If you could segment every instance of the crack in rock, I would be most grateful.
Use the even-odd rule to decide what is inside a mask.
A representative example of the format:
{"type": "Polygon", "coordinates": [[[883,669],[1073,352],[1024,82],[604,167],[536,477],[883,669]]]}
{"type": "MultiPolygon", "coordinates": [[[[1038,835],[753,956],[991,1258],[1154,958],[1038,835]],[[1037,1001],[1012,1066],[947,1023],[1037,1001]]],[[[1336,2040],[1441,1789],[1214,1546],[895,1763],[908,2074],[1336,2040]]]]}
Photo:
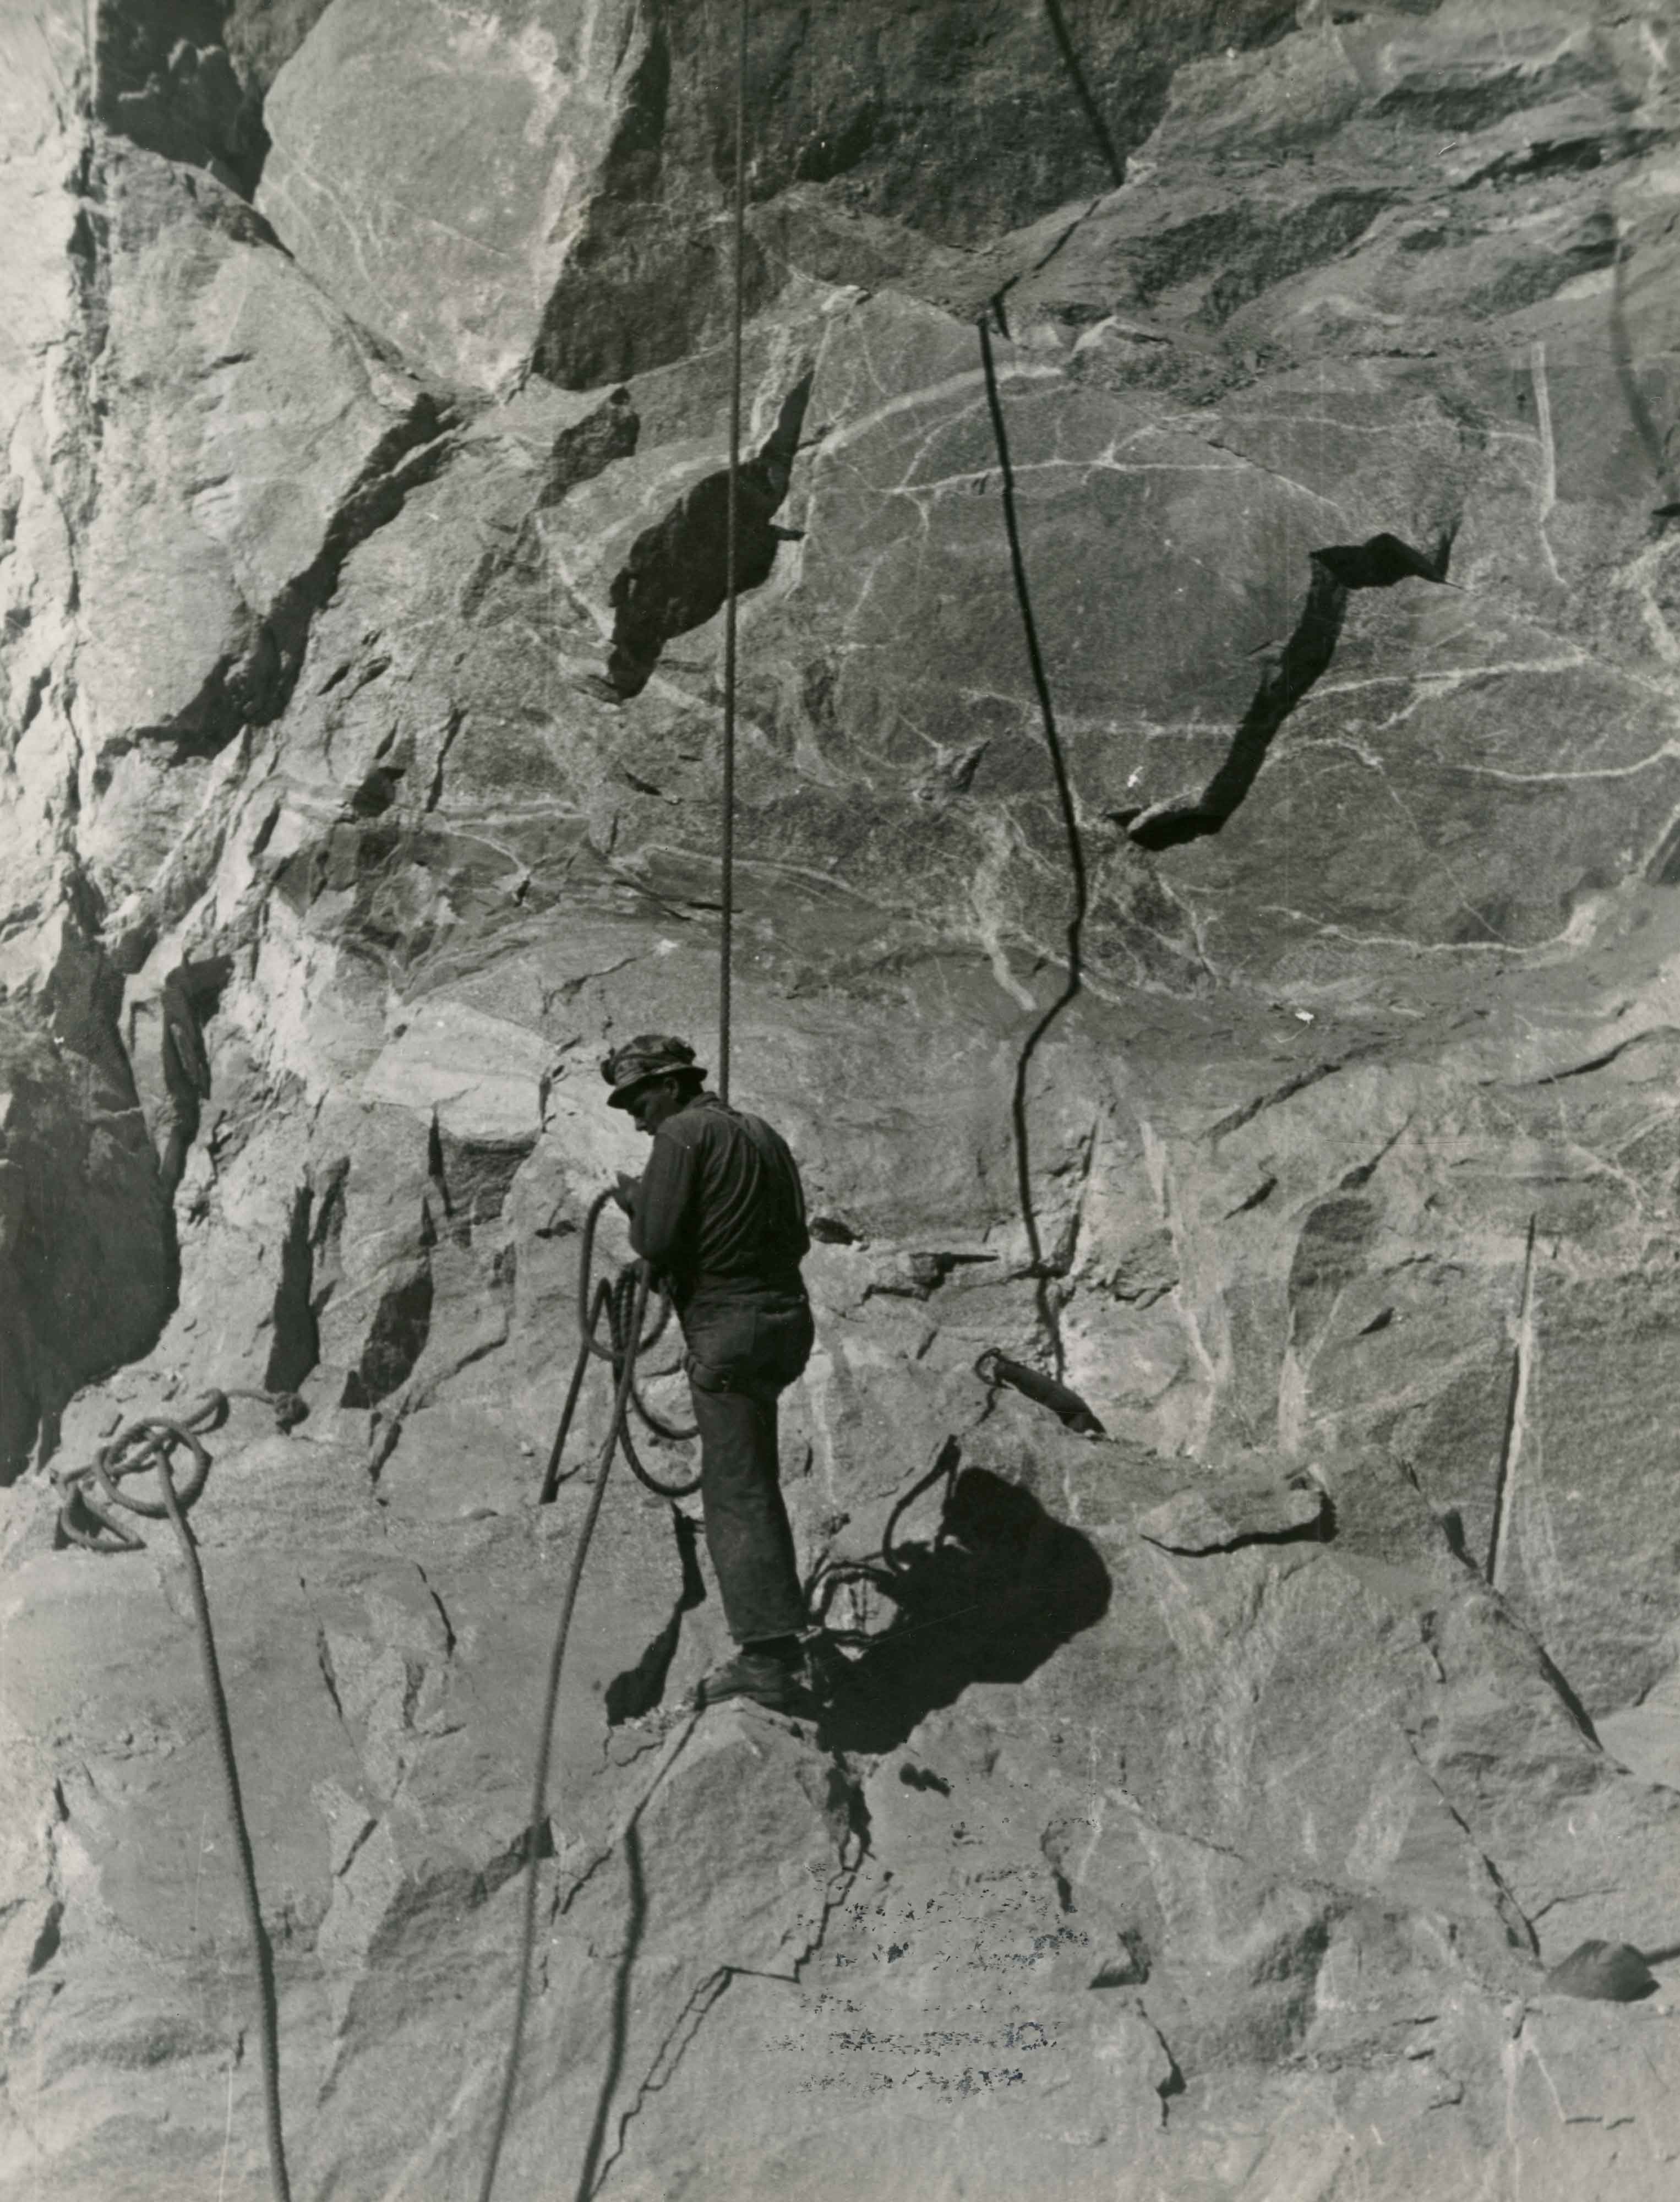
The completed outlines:
{"type": "MultiPolygon", "coordinates": [[[[345,562],[358,546],[398,516],[412,491],[434,478],[456,447],[456,416],[450,407],[422,390],[403,416],[378,442],[334,514],[316,557],[283,586],[265,613],[253,615],[252,632],[242,653],[221,657],[188,704],[164,724],[137,728],[137,735],[168,742],[176,762],[213,758],[248,727],[268,725],[284,715],[301,671],[314,619],[333,595],[345,562]]],[[[108,743],[99,768],[106,776],[116,748],[108,743]]]]}
{"type": "Polygon", "coordinates": [[[1278,730],[1332,663],[1351,591],[1388,587],[1408,577],[1445,584],[1453,541],[1448,534],[1427,555],[1385,531],[1359,545],[1329,545],[1311,552],[1308,591],[1295,629],[1264,669],[1259,687],[1233,739],[1228,757],[1199,795],[1183,793],[1138,811],[1113,813],[1135,843],[1154,852],[1220,832],[1250,792],[1278,730]]]}
{"type": "Polygon", "coordinates": [[[1334,1511],[1327,1493],[1317,1482],[1300,1475],[1286,1483],[1236,1482],[1222,1487],[1191,1487],[1140,1516],[1135,1525],[1139,1534],[1161,1549],[1188,1557],[1219,1555],[1256,1545],[1325,1540],[1334,1531],[1334,1511]]]}

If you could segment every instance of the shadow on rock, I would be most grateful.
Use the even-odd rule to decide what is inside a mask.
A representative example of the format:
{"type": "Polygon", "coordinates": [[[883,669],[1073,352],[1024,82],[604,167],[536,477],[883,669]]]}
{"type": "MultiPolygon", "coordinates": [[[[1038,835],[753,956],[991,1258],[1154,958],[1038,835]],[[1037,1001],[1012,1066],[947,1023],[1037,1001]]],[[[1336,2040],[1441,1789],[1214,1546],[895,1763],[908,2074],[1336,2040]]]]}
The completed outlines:
{"type": "MultiPolygon", "coordinates": [[[[728,468],[704,476],[633,543],[627,563],[612,581],[609,597],[616,616],[605,681],[622,701],[632,698],[644,689],[668,641],[704,623],[722,607],[728,592],[728,468]]],[[[742,462],[738,474],[735,584],[739,592],[755,590],[768,579],[784,535],[771,522],[787,493],[812,376],[808,373],[784,400],[775,431],[758,450],[742,462]]]]}
{"type": "Polygon", "coordinates": [[[679,1593],[667,1622],[647,1646],[635,1665],[616,1676],[607,1686],[605,1702],[609,1726],[616,1726],[648,1713],[663,1698],[669,1671],[679,1644],[683,1616],[705,1601],[706,1589],[697,1557],[697,1526],[675,1505],[670,1510],[681,1574],[679,1593]]]}
{"type": "Polygon", "coordinates": [[[1109,1605],[1112,1583],[1100,1555],[1082,1534],[1051,1516],[1029,1491],[988,1469],[970,1467],[952,1475],[936,1534],[928,1544],[888,1545],[880,1562],[841,1566],[828,1577],[823,1600],[847,1580],[869,1583],[896,1609],[887,1628],[862,1640],[865,1649],[834,1671],[820,1738],[827,1747],[881,1753],[899,1746],[929,1711],[953,1703],[971,1683],[1022,1683],[1064,1644],[1100,1618],[1109,1605]]]}

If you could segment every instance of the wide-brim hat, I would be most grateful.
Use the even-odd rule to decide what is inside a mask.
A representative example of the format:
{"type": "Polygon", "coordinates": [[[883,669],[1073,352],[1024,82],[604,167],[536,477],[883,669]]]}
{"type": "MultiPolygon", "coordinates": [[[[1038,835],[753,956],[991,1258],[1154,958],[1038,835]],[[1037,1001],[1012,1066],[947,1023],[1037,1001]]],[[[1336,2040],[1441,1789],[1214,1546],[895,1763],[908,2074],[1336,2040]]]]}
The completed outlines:
{"type": "Polygon", "coordinates": [[[646,1034],[632,1039],[612,1051],[601,1063],[602,1075],[613,1089],[608,1098],[609,1107],[628,1108],[640,1087],[653,1080],[689,1071],[704,1080],[706,1070],[694,1063],[695,1050],[684,1040],[671,1035],[646,1034]]]}

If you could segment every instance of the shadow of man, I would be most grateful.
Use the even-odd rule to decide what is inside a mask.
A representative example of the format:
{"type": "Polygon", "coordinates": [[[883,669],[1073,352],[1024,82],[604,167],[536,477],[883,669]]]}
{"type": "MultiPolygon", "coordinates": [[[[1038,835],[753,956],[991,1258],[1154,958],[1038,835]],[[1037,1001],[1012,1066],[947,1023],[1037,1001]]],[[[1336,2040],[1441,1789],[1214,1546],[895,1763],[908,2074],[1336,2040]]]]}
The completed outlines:
{"type": "Polygon", "coordinates": [[[974,1682],[1022,1683],[1061,1646],[1102,1617],[1111,1599],[1111,1581],[1099,1553],[1083,1534],[1052,1517],[1029,1491],[990,1470],[971,1466],[953,1475],[947,1490],[938,1528],[931,1542],[890,1546],[879,1562],[837,1569],[831,1582],[862,1578],[881,1592],[896,1610],[887,1628],[868,1639],[861,1656],[836,1668],[818,1737],[827,1747],[881,1753],[898,1747],[930,1711],[952,1703],[974,1682]]]}

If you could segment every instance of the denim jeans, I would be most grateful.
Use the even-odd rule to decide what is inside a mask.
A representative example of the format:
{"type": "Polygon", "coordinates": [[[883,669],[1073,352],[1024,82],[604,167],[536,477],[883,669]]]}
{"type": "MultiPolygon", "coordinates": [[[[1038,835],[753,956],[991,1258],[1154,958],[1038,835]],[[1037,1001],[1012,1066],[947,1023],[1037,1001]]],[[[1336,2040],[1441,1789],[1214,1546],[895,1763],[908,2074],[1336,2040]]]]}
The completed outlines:
{"type": "Polygon", "coordinates": [[[721,1297],[698,1293],[681,1313],[692,1399],[701,1445],[701,1493],[707,1542],[731,1635],[741,1645],[793,1634],[808,1625],[791,1530],[779,1483],[777,1402],[781,1391],[799,1376],[809,1358],[814,1336],[810,1306],[802,1294],[769,1291],[721,1297]]]}

